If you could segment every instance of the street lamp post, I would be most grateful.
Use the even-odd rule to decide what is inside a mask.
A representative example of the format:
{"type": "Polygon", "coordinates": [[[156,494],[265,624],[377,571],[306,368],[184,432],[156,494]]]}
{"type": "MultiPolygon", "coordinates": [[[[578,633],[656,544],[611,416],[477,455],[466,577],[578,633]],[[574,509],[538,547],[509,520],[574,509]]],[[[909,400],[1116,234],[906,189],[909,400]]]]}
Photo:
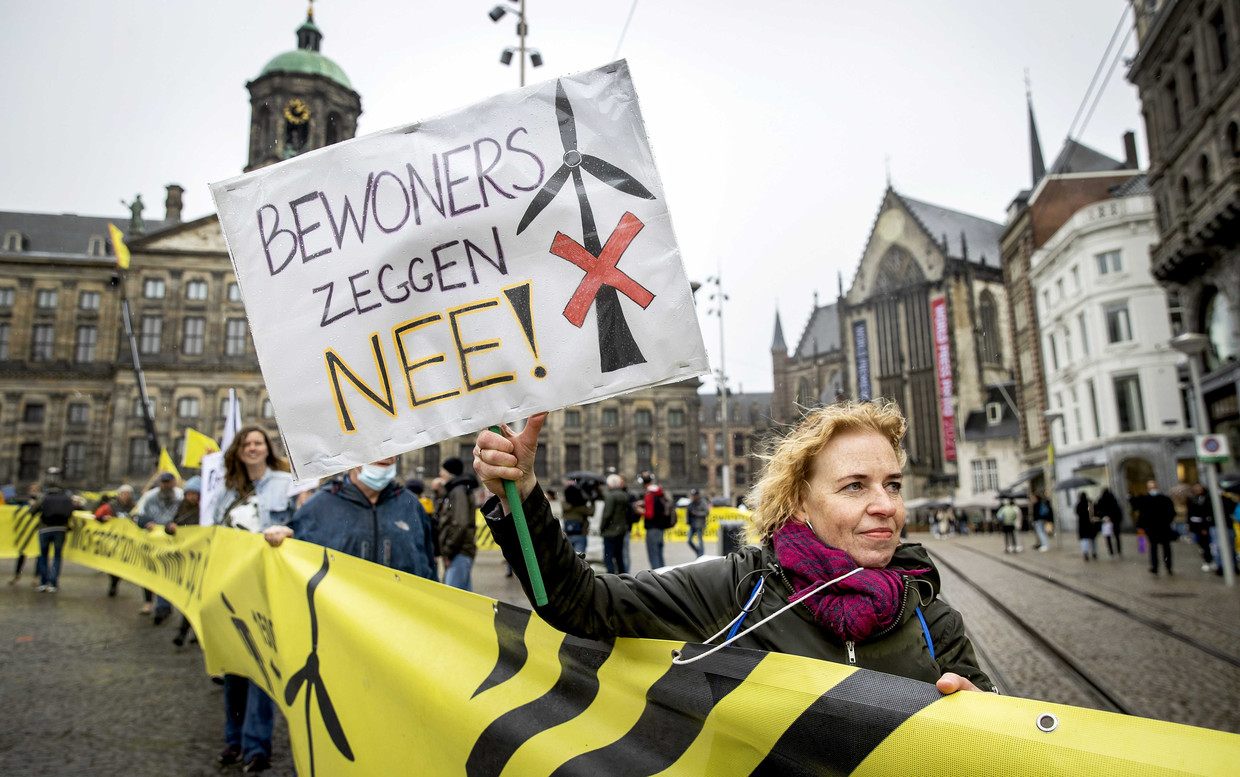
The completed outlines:
{"type": "MultiPolygon", "coordinates": [[[[1171,347],[1187,356],[1194,399],[1195,426],[1199,434],[1211,434],[1210,426],[1201,385],[1201,374],[1198,358],[1208,347],[1208,339],[1204,334],[1185,332],[1173,338],[1170,342],[1171,347]]],[[[1205,467],[1217,537],[1218,560],[1223,571],[1226,586],[1231,587],[1235,585],[1234,559],[1235,550],[1230,540],[1226,517],[1223,513],[1221,496],[1218,483],[1217,466],[1214,462],[1206,462],[1205,467]]]]}
{"type": "Polygon", "coordinates": [[[514,13],[518,19],[516,30],[519,40],[519,47],[506,47],[502,52],[500,58],[501,64],[510,65],[515,53],[519,55],[519,83],[522,88],[525,84],[525,61],[528,54],[532,67],[540,67],[543,63],[541,52],[535,48],[526,48],[526,37],[528,30],[525,14],[525,0],[519,0],[519,5],[515,8],[496,5],[488,14],[493,22],[498,22],[506,13],[514,13]]]}
{"type": "MultiPolygon", "coordinates": [[[[1064,422],[1064,415],[1061,411],[1047,410],[1042,414],[1047,423],[1049,438],[1048,448],[1050,463],[1050,485],[1048,497],[1054,506],[1055,485],[1059,482],[1056,473],[1055,450],[1053,432],[1054,423],[1057,421],[1064,422]]],[[[1054,522],[1056,545],[1057,550],[1062,548],[1062,536],[1060,516],[1062,509],[1054,509],[1054,522]]]]}
{"type": "Polygon", "coordinates": [[[709,298],[715,305],[707,311],[708,315],[717,315],[719,320],[720,352],[720,368],[717,374],[721,406],[721,431],[723,439],[723,462],[721,484],[724,499],[731,505],[731,455],[732,443],[729,428],[729,402],[727,384],[723,304],[729,299],[722,289],[721,272],[717,271],[716,275],[707,277],[707,283],[715,285],[716,291],[709,298]]]}

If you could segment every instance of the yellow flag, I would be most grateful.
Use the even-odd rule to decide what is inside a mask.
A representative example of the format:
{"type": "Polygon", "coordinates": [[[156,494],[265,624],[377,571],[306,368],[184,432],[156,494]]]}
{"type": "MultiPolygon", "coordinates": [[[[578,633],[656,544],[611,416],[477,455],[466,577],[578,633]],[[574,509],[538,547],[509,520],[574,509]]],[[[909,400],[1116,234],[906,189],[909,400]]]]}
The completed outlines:
{"type": "Polygon", "coordinates": [[[128,249],[124,242],[123,235],[120,229],[113,224],[109,222],[108,227],[112,243],[118,266],[123,270],[128,268],[130,259],[130,254],[128,249]]]}
{"type": "Polygon", "coordinates": [[[191,428],[186,428],[186,435],[185,449],[182,459],[182,466],[194,468],[200,468],[203,454],[219,451],[219,447],[212,438],[191,428]]]}
{"type": "Polygon", "coordinates": [[[166,448],[161,448],[158,466],[158,472],[170,472],[180,481],[181,476],[168,453],[166,448]]]}

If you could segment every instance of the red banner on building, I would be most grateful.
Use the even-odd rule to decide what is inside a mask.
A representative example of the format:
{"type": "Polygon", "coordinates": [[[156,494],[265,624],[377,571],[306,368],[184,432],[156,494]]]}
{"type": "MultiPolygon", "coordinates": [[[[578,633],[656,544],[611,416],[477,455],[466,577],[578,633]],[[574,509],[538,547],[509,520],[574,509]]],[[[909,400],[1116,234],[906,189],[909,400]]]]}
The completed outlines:
{"type": "Polygon", "coordinates": [[[956,447],[954,409],[952,402],[953,386],[948,320],[945,298],[940,297],[931,301],[935,349],[935,360],[938,385],[944,456],[946,461],[956,461],[956,447]]]}

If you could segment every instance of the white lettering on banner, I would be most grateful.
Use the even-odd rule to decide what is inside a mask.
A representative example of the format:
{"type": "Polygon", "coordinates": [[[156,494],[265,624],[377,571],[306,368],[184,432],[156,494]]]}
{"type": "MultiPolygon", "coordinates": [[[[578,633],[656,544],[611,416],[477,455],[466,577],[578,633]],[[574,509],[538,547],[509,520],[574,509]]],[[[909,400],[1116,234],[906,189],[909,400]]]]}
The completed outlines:
{"type": "Polygon", "coordinates": [[[952,461],[956,460],[956,448],[954,408],[952,404],[953,386],[948,320],[945,298],[940,297],[931,301],[936,357],[936,370],[939,390],[941,423],[944,455],[945,460],[952,461]]]}
{"type": "Polygon", "coordinates": [[[621,61],[599,69],[518,90],[424,122],[341,142],[212,186],[267,388],[298,480],[318,478],[496,424],[707,373],[709,367],[692,299],[627,64],[621,61]]]}

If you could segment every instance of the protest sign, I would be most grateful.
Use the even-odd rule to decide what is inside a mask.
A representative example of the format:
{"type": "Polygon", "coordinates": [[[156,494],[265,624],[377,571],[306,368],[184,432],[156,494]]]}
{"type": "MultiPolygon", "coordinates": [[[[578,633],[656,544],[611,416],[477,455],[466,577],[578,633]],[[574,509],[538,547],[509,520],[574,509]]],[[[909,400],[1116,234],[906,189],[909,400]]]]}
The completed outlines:
{"type": "Polygon", "coordinates": [[[622,62],[508,93],[448,115],[337,144],[212,186],[270,398],[298,479],[314,478],[538,412],[704,374],[709,366],[663,193],[626,63],[622,62]]]}

